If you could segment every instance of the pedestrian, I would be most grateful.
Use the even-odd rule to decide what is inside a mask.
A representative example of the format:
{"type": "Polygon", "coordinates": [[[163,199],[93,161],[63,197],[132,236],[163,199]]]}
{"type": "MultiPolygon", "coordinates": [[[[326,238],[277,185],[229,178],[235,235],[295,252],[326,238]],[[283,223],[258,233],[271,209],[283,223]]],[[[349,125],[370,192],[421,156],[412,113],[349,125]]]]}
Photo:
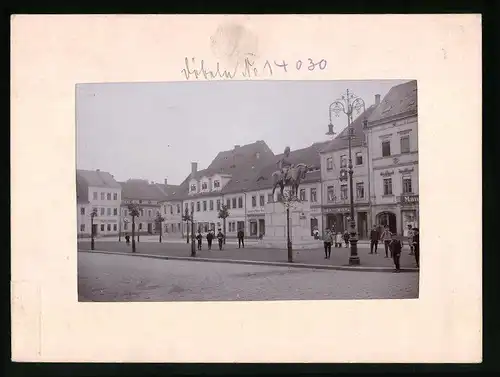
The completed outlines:
{"type": "Polygon", "coordinates": [[[244,249],[244,233],[243,229],[240,229],[237,234],[239,248],[243,247],[244,249]]]}
{"type": "Polygon", "coordinates": [[[376,226],[374,225],[372,231],[371,229],[370,238],[370,254],[374,254],[372,253],[378,254],[377,247],[378,249],[378,243],[380,236],[376,226]]]}
{"type": "Polygon", "coordinates": [[[413,237],[414,233],[413,229],[411,225],[409,225],[408,224],[406,234],[407,232],[407,238],[410,249],[410,255],[414,255],[413,241],[413,237]]]}
{"type": "Polygon", "coordinates": [[[224,235],[221,230],[219,227],[217,237],[219,246],[219,250],[222,250],[223,241],[224,239],[224,235]]]}
{"type": "Polygon", "coordinates": [[[317,227],[314,227],[313,231],[313,235],[314,239],[318,240],[320,238],[319,235],[319,231],[317,227]]]}
{"type": "Polygon", "coordinates": [[[335,247],[342,247],[343,237],[341,232],[337,232],[337,234],[335,236],[335,247]]]}
{"type": "Polygon", "coordinates": [[[346,245],[346,249],[349,245],[349,242],[350,236],[347,230],[346,229],[343,235],[343,238],[346,245]]]}
{"type": "Polygon", "coordinates": [[[129,237],[128,232],[125,236],[127,246],[128,245],[130,245],[130,235],[129,237]]]}
{"type": "Polygon", "coordinates": [[[323,236],[324,247],[325,255],[325,259],[330,259],[332,242],[332,234],[330,230],[329,229],[325,229],[323,236]]]}
{"type": "Polygon", "coordinates": [[[419,267],[419,229],[417,228],[413,228],[413,237],[412,241],[414,253],[415,258],[418,269],[419,267]]]}
{"type": "Polygon", "coordinates": [[[212,243],[214,236],[212,232],[213,231],[209,231],[206,236],[208,248],[208,250],[211,250],[212,244],[212,243]]]}
{"type": "Polygon", "coordinates": [[[392,236],[392,240],[390,242],[390,247],[392,256],[394,261],[396,273],[400,271],[400,258],[402,249],[402,245],[401,241],[397,238],[397,234],[396,233],[392,233],[391,238],[392,236]]]}
{"type": "Polygon", "coordinates": [[[199,250],[203,249],[202,248],[202,238],[203,238],[201,233],[200,230],[196,236],[198,249],[199,250]]]}
{"type": "Polygon", "coordinates": [[[384,244],[385,252],[385,258],[389,258],[389,252],[392,258],[392,254],[390,250],[390,244],[392,240],[392,236],[390,231],[388,227],[386,226],[381,236],[381,240],[384,244]]]}

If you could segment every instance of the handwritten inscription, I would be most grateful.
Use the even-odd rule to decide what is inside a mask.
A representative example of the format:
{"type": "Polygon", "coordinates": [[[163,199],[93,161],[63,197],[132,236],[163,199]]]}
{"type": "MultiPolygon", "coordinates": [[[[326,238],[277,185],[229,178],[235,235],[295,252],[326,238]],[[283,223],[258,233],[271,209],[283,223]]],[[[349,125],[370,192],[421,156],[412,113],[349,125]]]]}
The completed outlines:
{"type": "Polygon", "coordinates": [[[286,73],[294,69],[297,71],[306,70],[311,71],[327,69],[327,61],[323,59],[316,61],[311,58],[307,58],[307,60],[297,60],[293,62],[271,60],[267,60],[263,63],[258,64],[252,59],[247,57],[242,63],[238,62],[232,67],[224,69],[218,61],[213,67],[208,66],[203,59],[198,61],[194,58],[189,59],[186,57],[184,62],[185,66],[181,71],[186,80],[195,79],[204,79],[208,80],[217,79],[233,79],[239,77],[247,78],[268,76],[273,76],[279,69],[286,73]]]}

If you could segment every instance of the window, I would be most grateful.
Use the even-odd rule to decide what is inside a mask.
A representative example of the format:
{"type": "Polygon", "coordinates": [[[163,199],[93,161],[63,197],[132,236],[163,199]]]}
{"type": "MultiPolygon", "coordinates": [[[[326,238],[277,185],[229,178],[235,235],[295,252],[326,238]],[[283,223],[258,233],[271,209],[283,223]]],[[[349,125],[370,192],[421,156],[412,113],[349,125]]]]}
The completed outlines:
{"type": "MultiPolygon", "coordinates": [[[[166,206],[167,205],[163,206],[163,210],[164,214],[168,213],[166,211],[166,206]]],[[[186,207],[187,209],[187,206],[186,207]]]]}
{"type": "Polygon", "coordinates": [[[239,197],[238,200],[238,208],[243,208],[243,197],[239,197]]]}
{"type": "Polygon", "coordinates": [[[221,201],[219,198],[216,203],[217,212],[218,211],[221,209],[221,201]]]}
{"type": "Polygon", "coordinates": [[[382,144],[382,156],[385,157],[390,156],[391,154],[390,141],[383,141],[382,144]]]}
{"type": "Polygon", "coordinates": [[[113,215],[116,216],[118,215],[118,209],[117,208],[113,208],[113,215]]]}
{"type": "Polygon", "coordinates": [[[214,188],[219,188],[220,186],[220,181],[218,180],[214,180],[213,185],[214,188]]]}
{"type": "Polygon", "coordinates": [[[200,202],[198,202],[200,201],[196,202],[196,211],[199,212],[200,210],[200,202]]]}
{"type": "Polygon", "coordinates": [[[151,217],[152,213],[151,210],[148,210],[148,217],[151,217]]]}
{"type": "Polygon", "coordinates": [[[96,200],[98,199],[98,192],[93,192],[93,199],[96,200]]]}
{"type": "Polygon", "coordinates": [[[170,207],[170,214],[174,215],[173,214],[173,206],[172,205],[168,206],[170,207]]]}
{"type": "Polygon", "coordinates": [[[257,205],[257,203],[256,196],[252,196],[252,207],[256,207],[257,205]]]}
{"type": "Polygon", "coordinates": [[[173,234],[175,232],[174,225],[175,224],[171,224],[171,230],[173,234]]]}
{"type": "Polygon", "coordinates": [[[260,205],[261,207],[265,206],[265,197],[264,195],[260,195],[260,205]]]}
{"type": "Polygon", "coordinates": [[[184,208],[185,206],[185,210],[188,209],[188,203],[185,203],[184,208]]]}
{"type": "Polygon", "coordinates": [[[111,200],[111,193],[107,193],[107,200],[111,200]]]}
{"type": "Polygon", "coordinates": [[[208,186],[206,182],[203,182],[202,185],[202,190],[207,190],[208,186]]]}
{"type": "Polygon", "coordinates": [[[111,216],[111,208],[107,208],[107,216],[111,216]]]}
{"type": "Polygon", "coordinates": [[[177,206],[177,213],[179,214],[181,211],[181,205],[179,204],[177,204],[176,208],[177,206]]]}
{"type": "Polygon", "coordinates": [[[128,229],[128,223],[125,222],[123,225],[123,229],[126,230],[128,229]]]}
{"type": "Polygon", "coordinates": [[[105,214],[105,208],[100,208],[100,212],[101,216],[104,216],[105,214]]]}
{"type": "Polygon", "coordinates": [[[401,154],[410,152],[410,140],[408,135],[401,137],[400,141],[401,153],[401,154]]]}
{"type": "Polygon", "coordinates": [[[301,189],[299,195],[300,202],[301,201],[305,201],[306,199],[306,191],[305,189],[301,189]]]}
{"type": "Polygon", "coordinates": [[[194,212],[194,202],[191,202],[191,212],[194,212]]]}
{"type": "Polygon", "coordinates": [[[113,231],[117,231],[117,224],[113,224],[113,231]]]}
{"type": "Polygon", "coordinates": [[[140,230],[142,230],[142,223],[137,224],[139,225],[138,228],[140,230]]]}
{"type": "Polygon", "coordinates": [[[191,192],[195,192],[196,190],[196,185],[194,184],[192,184],[190,190],[191,192]]]}
{"type": "Polygon", "coordinates": [[[392,195],[392,179],[390,178],[385,178],[383,181],[383,189],[384,195],[392,195]]]}
{"type": "Polygon", "coordinates": [[[358,182],[360,183],[356,183],[356,192],[357,198],[361,198],[360,199],[364,198],[364,183],[362,182],[358,182]]]}
{"type": "Polygon", "coordinates": [[[237,200],[236,198],[232,198],[232,207],[235,208],[237,207],[237,200]]]}
{"type": "Polygon", "coordinates": [[[340,167],[342,168],[346,168],[347,166],[347,160],[346,155],[341,155],[340,158],[340,167]]]}
{"type": "Polygon", "coordinates": [[[356,165],[362,165],[363,163],[363,156],[362,152],[357,152],[356,155],[356,165]]]}
{"type": "Polygon", "coordinates": [[[330,156],[329,159],[328,157],[326,161],[327,165],[327,170],[333,170],[333,160],[330,156]]]}
{"type": "Polygon", "coordinates": [[[142,208],[140,211],[140,216],[144,216],[144,211],[142,208]]]}
{"type": "Polygon", "coordinates": [[[105,200],[105,193],[103,192],[101,192],[101,200],[105,200]]]}
{"type": "Polygon", "coordinates": [[[100,229],[103,233],[105,229],[104,224],[102,224],[100,225],[100,229]]]}
{"type": "Polygon", "coordinates": [[[207,211],[207,202],[205,201],[203,201],[203,211],[207,211]]]}
{"type": "Polygon", "coordinates": [[[310,198],[311,202],[317,202],[317,193],[316,188],[311,188],[310,191],[310,198]]]}
{"type": "Polygon", "coordinates": [[[118,194],[117,193],[113,193],[113,200],[118,200],[118,194]]]}
{"type": "Polygon", "coordinates": [[[85,224],[81,224],[80,227],[80,231],[83,232],[85,231],[85,224]]]}
{"type": "Polygon", "coordinates": [[[280,193],[278,193],[277,200],[278,202],[282,202],[283,200],[283,195],[280,193]]]}
{"type": "Polygon", "coordinates": [[[268,194],[268,203],[272,203],[273,201],[273,195],[272,194],[268,194]]]}
{"type": "Polygon", "coordinates": [[[331,202],[335,201],[334,188],[334,186],[328,186],[327,189],[327,201],[331,202]]]}
{"type": "Polygon", "coordinates": [[[411,177],[407,176],[405,177],[403,177],[403,193],[406,194],[412,193],[412,182],[411,177]]]}
{"type": "Polygon", "coordinates": [[[348,193],[348,188],[346,184],[342,184],[344,185],[341,185],[341,199],[343,200],[347,199],[348,196],[347,191],[348,193]]]}
{"type": "Polygon", "coordinates": [[[81,215],[85,215],[85,207],[81,207],[80,209],[80,213],[81,215]]]}
{"type": "Polygon", "coordinates": [[[123,216],[125,216],[125,218],[128,214],[127,209],[124,209],[123,212],[123,216]]]}
{"type": "Polygon", "coordinates": [[[230,209],[231,207],[231,200],[229,199],[227,199],[226,202],[227,209],[230,209]]]}
{"type": "Polygon", "coordinates": [[[178,222],[177,226],[179,233],[181,230],[181,224],[179,223],[178,222]]]}
{"type": "Polygon", "coordinates": [[[142,200],[138,200],[138,203],[141,204],[142,202],[142,200]]]}

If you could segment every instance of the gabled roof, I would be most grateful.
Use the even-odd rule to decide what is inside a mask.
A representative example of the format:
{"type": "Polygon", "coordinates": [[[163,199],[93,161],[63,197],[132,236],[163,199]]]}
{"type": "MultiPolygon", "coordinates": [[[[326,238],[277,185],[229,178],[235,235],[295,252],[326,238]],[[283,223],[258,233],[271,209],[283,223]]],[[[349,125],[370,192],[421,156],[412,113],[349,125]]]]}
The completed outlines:
{"type": "Polygon", "coordinates": [[[160,184],[152,183],[146,180],[140,179],[131,179],[120,183],[122,190],[122,198],[130,200],[153,200],[158,201],[165,200],[167,197],[164,187],[163,189],[160,184]]]}
{"type": "Polygon", "coordinates": [[[77,181],[79,180],[81,183],[87,185],[87,187],[114,188],[121,188],[120,184],[118,183],[110,173],[98,170],[83,170],[77,169],[77,181]]]}
{"type": "Polygon", "coordinates": [[[400,117],[416,114],[418,110],[417,103],[417,80],[413,80],[408,82],[392,87],[376,109],[368,119],[368,128],[372,125],[400,117]]]}
{"type": "Polygon", "coordinates": [[[231,150],[219,152],[207,169],[198,171],[194,174],[189,174],[181,184],[177,193],[168,198],[170,200],[181,200],[209,196],[239,192],[248,190],[257,177],[256,176],[263,167],[271,163],[275,158],[274,154],[264,141],[260,140],[256,142],[241,146],[236,146],[231,150]],[[212,192],[193,195],[189,195],[189,181],[193,178],[197,179],[206,176],[211,176],[215,174],[227,174],[231,176],[230,180],[220,192],[212,192]]]}
{"type": "MultiPolygon", "coordinates": [[[[365,135],[363,129],[363,121],[371,116],[377,107],[374,105],[372,105],[357,117],[353,122],[351,126],[353,130],[354,134],[354,138],[351,139],[351,146],[355,147],[363,145],[365,141],[365,135]]],[[[321,153],[328,153],[333,151],[340,150],[348,148],[348,144],[349,142],[347,137],[349,131],[347,125],[332,141],[328,142],[326,146],[321,150],[321,153]]]]}

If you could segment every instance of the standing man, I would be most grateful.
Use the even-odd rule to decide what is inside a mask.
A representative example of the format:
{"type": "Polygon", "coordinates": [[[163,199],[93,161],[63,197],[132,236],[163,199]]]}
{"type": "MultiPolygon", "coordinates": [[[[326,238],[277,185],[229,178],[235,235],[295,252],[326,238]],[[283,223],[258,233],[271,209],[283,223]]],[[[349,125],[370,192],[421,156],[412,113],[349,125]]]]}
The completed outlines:
{"type": "Polygon", "coordinates": [[[413,228],[413,248],[417,267],[419,267],[419,229],[417,228],[413,228]]]}
{"type": "Polygon", "coordinates": [[[392,256],[394,261],[396,272],[400,272],[400,259],[402,248],[401,240],[397,239],[397,235],[398,234],[394,233],[390,236],[392,236],[392,241],[390,241],[390,247],[392,256]]]}
{"type": "Polygon", "coordinates": [[[214,236],[212,232],[212,230],[210,230],[207,234],[206,236],[208,248],[208,250],[211,250],[212,244],[212,243],[214,236]]]}
{"type": "Polygon", "coordinates": [[[410,249],[410,255],[412,255],[414,254],[413,243],[413,238],[414,232],[411,225],[408,225],[407,228],[407,238],[410,249]]]}
{"type": "Polygon", "coordinates": [[[201,250],[202,248],[202,238],[203,238],[201,233],[199,229],[197,236],[196,235],[198,250],[201,250]]]}
{"type": "Polygon", "coordinates": [[[370,238],[371,242],[370,243],[370,254],[373,254],[375,251],[375,254],[378,254],[377,247],[378,249],[378,242],[380,237],[379,232],[376,225],[374,225],[372,231],[371,229],[370,238]]]}
{"type": "Polygon", "coordinates": [[[331,255],[331,250],[332,242],[333,240],[331,231],[329,229],[325,229],[323,236],[324,247],[325,255],[325,259],[329,259],[331,255]]]}
{"type": "Polygon", "coordinates": [[[244,249],[244,233],[243,229],[240,229],[237,234],[238,240],[238,242],[239,248],[243,247],[244,249]]]}
{"type": "Polygon", "coordinates": [[[219,227],[218,231],[217,238],[219,246],[219,250],[222,250],[223,241],[224,239],[224,235],[219,227]]]}
{"type": "Polygon", "coordinates": [[[385,252],[385,258],[387,258],[390,256],[387,254],[391,253],[391,258],[392,256],[392,252],[390,249],[390,244],[392,240],[392,236],[388,226],[386,226],[384,231],[381,236],[381,239],[384,244],[385,252]]]}

